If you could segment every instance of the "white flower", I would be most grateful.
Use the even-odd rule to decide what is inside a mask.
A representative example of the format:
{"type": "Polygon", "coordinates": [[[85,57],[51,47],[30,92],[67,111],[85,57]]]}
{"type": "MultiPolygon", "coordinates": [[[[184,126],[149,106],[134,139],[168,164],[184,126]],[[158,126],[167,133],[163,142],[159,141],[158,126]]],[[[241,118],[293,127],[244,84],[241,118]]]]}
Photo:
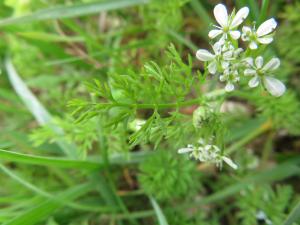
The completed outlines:
{"type": "Polygon", "coordinates": [[[256,31],[255,28],[251,29],[250,27],[246,26],[245,25],[242,29],[243,34],[242,35],[242,40],[245,41],[250,41],[249,47],[251,48],[249,49],[257,49],[258,47],[258,43],[263,44],[270,44],[273,40],[272,34],[269,33],[272,33],[274,31],[277,26],[277,21],[276,23],[275,19],[271,18],[260,25],[256,31]]]}
{"type": "Polygon", "coordinates": [[[234,90],[235,88],[234,84],[238,82],[240,79],[239,75],[238,77],[238,71],[233,67],[235,66],[231,66],[227,68],[226,68],[223,73],[219,78],[221,82],[226,82],[225,90],[226,92],[230,92],[234,90]]]}
{"type": "Polygon", "coordinates": [[[200,139],[197,146],[192,145],[188,145],[186,148],[182,148],[178,150],[178,153],[181,154],[189,153],[189,156],[194,158],[202,162],[214,163],[219,167],[223,166],[222,165],[223,161],[227,164],[234,169],[237,169],[238,167],[231,159],[221,154],[221,150],[215,145],[208,144],[202,139],[200,139]]]}
{"type": "Polygon", "coordinates": [[[214,54],[210,53],[208,50],[204,49],[199,49],[196,53],[196,57],[200,60],[205,62],[209,62],[208,66],[208,70],[211,74],[215,74],[217,72],[218,68],[218,67],[220,64],[223,69],[228,67],[229,63],[228,61],[231,60],[234,52],[230,50],[225,49],[227,50],[224,52],[222,51],[222,47],[220,42],[216,42],[212,47],[213,47],[214,54]]]}
{"type": "Polygon", "coordinates": [[[133,120],[133,121],[129,123],[129,129],[133,131],[139,131],[146,122],[145,120],[140,119],[137,119],[133,120]]]}
{"type": "Polygon", "coordinates": [[[216,20],[220,26],[214,26],[219,29],[215,29],[210,31],[208,36],[213,39],[214,38],[222,34],[223,34],[222,38],[227,39],[228,34],[235,40],[239,39],[241,35],[240,31],[236,30],[237,27],[245,20],[249,13],[249,9],[248,7],[244,7],[237,12],[236,14],[232,13],[231,14],[230,16],[228,15],[226,7],[222,4],[219,4],[215,6],[214,11],[214,15],[216,19],[216,20]]]}
{"type": "Polygon", "coordinates": [[[272,58],[269,62],[264,65],[264,62],[263,57],[260,56],[255,59],[255,63],[253,62],[254,60],[250,58],[245,59],[245,60],[250,67],[250,68],[245,69],[244,74],[244,75],[249,76],[253,76],[253,78],[249,81],[248,85],[252,88],[257,87],[261,81],[264,85],[264,86],[271,95],[278,97],[282,95],[285,91],[286,89],[284,84],[280,81],[268,75],[278,68],[280,65],[280,60],[277,58],[272,58]]]}
{"type": "Polygon", "coordinates": [[[258,220],[263,220],[267,225],[271,225],[273,224],[271,220],[269,219],[268,218],[266,214],[265,215],[264,211],[261,210],[257,212],[256,217],[258,220]]]}

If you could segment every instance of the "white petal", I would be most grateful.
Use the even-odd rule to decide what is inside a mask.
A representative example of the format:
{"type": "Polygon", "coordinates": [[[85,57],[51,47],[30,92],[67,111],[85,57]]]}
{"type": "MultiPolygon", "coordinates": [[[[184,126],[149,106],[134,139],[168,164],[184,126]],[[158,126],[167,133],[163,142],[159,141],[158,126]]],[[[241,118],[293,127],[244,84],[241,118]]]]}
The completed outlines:
{"type": "Polygon", "coordinates": [[[225,91],[228,92],[230,92],[234,90],[234,85],[232,83],[228,82],[225,87],[225,91]]]}
{"type": "Polygon", "coordinates": [[[211,62],[208,66],[208,70],[211,74],[215,74],[217,70],[217,65],[215,61],[211,62]]]}
{"type": "Polygon", "coordinates": [[[277,58],[272,58],[263,68],[264,71],[272,71],[277,69],[280,65],[280,60],[277,58]]]}
{"type": "Polygon", "coordinates": [[[252,29],[251,28],[247,26],[243,26],[242,31],[242,32],[246,34],[250,32],[251,34],[252,29]]]}
{"type": "Polygon", "coordinates": [[[230,63],[226,61],[222,61],[221,64],[223,69],[225,69],[229,67],[230,63]]]}
{"type": "Polygon", "coordinates": [[[213,39],[214,38],[221,34],[222,34],[222,30],[211,30],[208,35],[209,37],[209,38],[213,39]]]}
{"type": "Polygon", "coordinates": [[[237,56],[241,53],[244,51],[243,50],[242,48],[239,48],[234,51],[234,56],[238,57],[237,56]]]}
{"type": "Polygon", "coordinates": [[[244,74],[246,76],[251,76],[256,75],[256,70],[252,69],[245,69],[244,74]]]}
{"type": "Polygon", "coordinates": [[[222,46],[222,43],[218,42],[217,42],[212,46],[215,53],[217,55],[221,54],[222,48],[221,44],[222,46]]]}
{"type": "Polygon", "coordinates": [[[223,82],[226,80],[226,76],[224,75],[220,75],[219,79],[222,83],[223,82]]]}
{"type": "Polygon", "coordinates": [[[208,51],[204,49],[200,49],[196,52],[196,56],[199,60],[204,61],[209,61],[213,59],[214,59],[215,56],[208,51]]]}
{"type": "Polygon", "coordinates": [[[258,86],[260,82],[260,78],[257,76],[253,77],[248,83],[249,87],[253,88],[258,86]]]}
{"type": "Polygon", "coordinates": [[[257,30],[257,32],[256,32],[258,37],[260,37],[268,34],[272,32],[276,28],[277,24],[277,21],[276,23],[275,19],[272,18],[268,20],[261,24],[257,30]]]}
{"type": "Polygon", "coordinates": [[[233,28],[239,26],[247,17],[249,13],[249,9],[248,7],[244,7],[242,8],[238,11],[234,17],[233,22],[232,20],[231,27],[233,28]]]}
{"type": "Polygon", "coordinates": [[[280,81],[279,80],[272,77],[266,76],[264,79],[264,83],[265,87],[270,94],[277,97],[281,96],[285,91],[286,89],[285,85],[280,81]]]}
{"type": "Polygon", "coordinates": [[[253,66],[254,66],[253,61],[254,61],[252,57],[247,57],[249,58],[246,58],[242,61],[245,61],[248,65],[253,66]]]}
{"type": "Polygon", "coordinates": [[[251,48],[249,49],[253,49],[251,50],[257,49],[258,46],[257,45],[255,41],[252,41],[249,46],[251,48]]]}
{"type": "Polygon", "coordinates": [[[222,156],[222,160],[226,163],[231,167],[236,170],[238,167],[231,159],[225,156],[222,156]]]}
{"type": "Polygon", "coordinates": [[[239,39],[241,35],[240,31],[230,31],[230,36],[235,40],[239,39]]]}
{"type": "Polygon", "coordinates": [[[219,4],[215,6],[214,11],[214,15],[218,23],[223,27],[227,25],[228,19],[228,15],[226,7],[222,4],[219,4]]]}
{"type": "Polygon", "coordinates": [[[262,44],[270,44],[273,40],[273,38],[271,37],[266,37],[262,38],[257,38],[257,41],[262,44]]]}
{"type": "Polygon", "coordinates": [[[244,33],[242,33],[241,38],[244,42],[248,41],[251,39],[244,33]]]}
{"type": "Polygon", "coordinates": [[[262,56],[258,56],[255,60],[255,64],[258,69],[262,68],[263,64],[263,57],[262,56]]]}
{"type": "Polygon", "coordinates": [[[228,51],[223,53],[223,58],[227,60],[228,60],[232,59],[233,53],[233,51],[228,51]]]}
{"type": "Polygon", "coordinates": [[[182,148],[178,150],[178,153],[180,154],[189,153],[187,152],[191,152],[194,150],[191,148],[182,148]]]}

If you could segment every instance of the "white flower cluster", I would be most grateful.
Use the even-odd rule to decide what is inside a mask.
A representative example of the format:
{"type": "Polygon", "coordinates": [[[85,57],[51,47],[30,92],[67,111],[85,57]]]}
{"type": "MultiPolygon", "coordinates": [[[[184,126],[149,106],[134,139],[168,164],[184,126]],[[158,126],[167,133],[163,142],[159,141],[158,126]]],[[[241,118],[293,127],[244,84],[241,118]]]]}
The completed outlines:
{"type": "Polygon", "coordinates": [[[225,90],[229,92],[234,90],[236,82],[239,82],[242,76],[252,76],[248,84],[251,88],[257,87],[261,82],[267,91],[274,96],[279,97],[284,93],[286,89],[284,84],[280,81],[272,77],[272,72],[279,67],[281,61],[277,58],[272,58],[269,62],[264,65],[264,61],[262,56],[255,57],[258,53],[257,49],[264,45],[270,44],[273,40],[273,33],[278,23],[272,18],[261,24],[256,31],[255,25],[253,28],[246,26],[242,27],[242,33],[237,29],[247,17],[249,13],[249,7],[241,8],[236,14],[234,10],[229,16],[226,7],[222,4],[217,4],[214,9],[214,15],[219,26],[214,25],[215,29],[211,30],[208,35],[210,39],[218,40],[212,45],[213,53],[210,52],[204,49],[199,49],[196,53],[196,57],[200,60],[207,63],[207,68],[209,73],[218,75],[221,82],[226,82],[225,90]],[[246,51],[238,46],[240,37],[245,42],[250,42],[246,51]]]}
{"type": "Polygon", "coordinates": [[[233,169],[237,169],[238,167],[231,159],[223,155],[222,154],[220,148],[215,145],[208,144],[202,139],[200,139],[197,146],[192,145],[188,145],[186,148],[182,148],[178,150],[179,155],[180,154],[189,153],[189,156],[194,158],[202,162],[215,163],[218,167],[222,167],[223,161],[233,168],[233,169]]]}

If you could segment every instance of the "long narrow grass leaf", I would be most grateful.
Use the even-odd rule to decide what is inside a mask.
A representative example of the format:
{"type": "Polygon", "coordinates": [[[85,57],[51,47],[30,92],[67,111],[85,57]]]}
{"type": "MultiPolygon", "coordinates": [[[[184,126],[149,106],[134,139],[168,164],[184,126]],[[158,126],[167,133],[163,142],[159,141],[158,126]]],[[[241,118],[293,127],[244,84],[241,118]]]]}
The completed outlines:
{"type": "MultiPolygon", "coordinates": [[[[47,218],[64,205],[63,203],[48,199],[44,201],[38,205],[32,208],[31,208],[12,219],[4,223],[3,225],[34,225],[42,221],[47,218]]],[[[63,202],[69,202],[83,195],[92,190],[92,186],[90,182],[85,184],[79,185],[71,188],[64,192],[57,195],[57,199],[58,198],[63,202]]]]}
{"type": "Polygon", "coordinates": [[[296,222],[299,222],[300,220],[300,202],[298,202],[298,203],[293,209],[288,216],[284,222],[283,225],[292,225],[296,222]]]}
{"type": "Polygon", "coordinates": [[[211,24],[213,21],[210,16],[207,12],[207,11],[201,2],[202,1],[196,0],[191,0],[190,3],[190,4],[196,13],[206,24],[207,25],[211,24]]]}
{"type": "MultiPolygon", "coordinates": [[[[18,74],[16,70],[9,57],[7,57],[5,61],[5,65],[9,79],[12,85],[16,92],[28,109],[32,114],[40,125],[48,124],[51,129],[57,134],[61,136],[65,136],[63,130],[59,127],[52,123],[52,118],[50,114],[30,90],[25,83],[18,74]]],[[[58,144],[64,152],[64,153],[73,158],[78,158],[78,151],[75,145],[61,140],[57,142],[58,144]]]]}
{"type": "Polygon", "coordinates": [[[5,165],[0,164],[0,170],[1,170],[11,178],[20,184],[27,189],[41,196],[51,200],[57,201],[57,202],[75,209],[89,211],[94,211],[99,212],[104,211],[108,211],[109,208],[105,207],[103,207],[89,206],[76,203],[70,202],[61,201],[61,199],[57,198],[57,196],[51,194],[41,189],[30,183],[18,175],[14,173],[4,166],[5,165]]]}
{"type": "MultiPolygon", "coordinates": [[[[104,164],[103,160],[98,158],[98,159],[94,161],[90,160],[77,160],[69,159],[54,157],[45,157],[19,153],[0,149],[0,160],[4,161],[17,162],[32,165],[46,166],[50,166],[64,168],[85,169],[90,170],[94,170],[103,168],[104,164]]],[[[110,163],[113,164],[120,165],[127,164],[138,163],[142,161],[152,153],[138,152],[136,153],[132,153],[128,155],[112,155],[110,158],[110,163]]]]}
{"type": "Polygon", "coordinates": [[[201,204],[207,204],[221,200],[233,195],[234,194],[240,191],[245,188],[251,184],[255,183],[258,184],[262,183],[271,182],[284,179],[295,175],[299,175],[300,173],[300,166],[299,168],[300,161],[300,157],[291,160],[287,162],[281,164],[265,171],[263,171],[259,173],[248,177],[239,182],[221,190],[203,199],[198,203],[201,204]]]}
{"type": "Polygon", "coordinates": [[[150,197],[150,200],[153,207],[159,223],[161,225],[169,225],[164,214],[156,200],[152,197],[150,197]]]}
{"type": "Polygon", "coordinates": [[[267,15],[269,4],[269,0],[263,0],[262,2],[261,11],[260,9],[260,14],[258,22],[260,25],[265,19],[266,21],[267,15]]]}
{"type": "Polygon", "coordinates": [[[4,26],[21,23],[25,23],[45,20],[54,19],[59,19],[76,17],[90,14],[94,14],[99,13],[105,11],[120,9],[141,4],[146,4],[150,0],[105,0],[107,1],[96,2],[81,4],[62,6],[58,6],[51,8],[40,10],[28,15],[16,17],[7,18],[0,20],[0,26],[4,26]]]}

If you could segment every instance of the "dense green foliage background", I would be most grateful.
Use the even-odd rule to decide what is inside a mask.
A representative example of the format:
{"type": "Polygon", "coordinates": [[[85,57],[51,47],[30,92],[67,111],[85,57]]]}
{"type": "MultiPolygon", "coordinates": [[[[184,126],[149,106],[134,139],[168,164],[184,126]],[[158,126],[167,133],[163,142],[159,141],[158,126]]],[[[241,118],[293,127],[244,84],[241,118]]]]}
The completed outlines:
{"type": "Polygon", "coordinates": [[[299,182],[300,168],[300,5],[298,1],[270,0],[254,1],[250,0],[224,1],[230,9],[247,5],[251,10],[250,18],[260,23],[270,17],[275,17],[280,24],[268,55],[276,54],[282,61],[280,70],[276,75],[287,85],[287,92],[281,98],[275,98],[258,90],[248,89],[241,83],[241,89],[218,97],[225,101],[224,113],[216,113],[204,129],[199,129],[193,125],[193,110],[211,99],[208,94],[223,87],[215,79],[202,73],[202,64],[193,57],[198,47],[209,47],[207,33],[213,22],[211,10],[220,1],[192,0],[58,0],[41,1],[17,0],[5,0],[0,2],[0,48],[1,60],[0,91],[0,223],[7,225],[68,225],[125,224],[193,225],[236,224],[249,225],[262,224],[285,225],[300,224],[299,182]],[[240,166],[237,171],[225,166],[220,170],[212,165],[199,163],[177,154],[177,150],[198,139],[213,134],[220,134],[216,137],[226,153],[240,166]],[[137,129],[140,121],[146,122],[141,129],[137,129]],[[194,101],[200,96],[204,96],[200,101],[194,101]]]}

